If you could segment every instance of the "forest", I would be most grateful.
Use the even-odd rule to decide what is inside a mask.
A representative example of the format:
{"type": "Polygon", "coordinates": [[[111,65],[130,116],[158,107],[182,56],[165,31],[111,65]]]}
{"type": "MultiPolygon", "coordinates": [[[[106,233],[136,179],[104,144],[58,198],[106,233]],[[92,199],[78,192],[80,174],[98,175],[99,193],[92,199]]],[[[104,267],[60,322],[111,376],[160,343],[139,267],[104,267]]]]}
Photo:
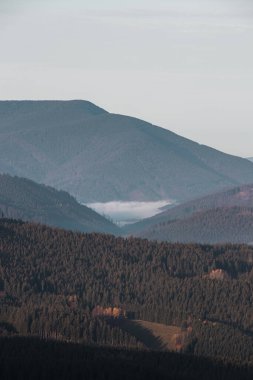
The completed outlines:
{"type": "Polygon", "coordinates": [[[253,248],[246,245],[211,245],[159,243],[137,238],[124,238],[101,234],[88,234],[76,233],[32,223],[1,219],[0,224],[0,332],[2,336],[36,336],[46,340],[55,338],[57,341],[146,350],[142,343],[136,337],[121,329],[119,324],[113,323],[103,316],[96,316],[93,312],[98,306],[105,308],[111,307],[122,308],[131,318],[177,326],[190,331],[187,338],[187,343],[183,349],[185,353],[219,359],[224,363],[253,367],[253,248]]]}

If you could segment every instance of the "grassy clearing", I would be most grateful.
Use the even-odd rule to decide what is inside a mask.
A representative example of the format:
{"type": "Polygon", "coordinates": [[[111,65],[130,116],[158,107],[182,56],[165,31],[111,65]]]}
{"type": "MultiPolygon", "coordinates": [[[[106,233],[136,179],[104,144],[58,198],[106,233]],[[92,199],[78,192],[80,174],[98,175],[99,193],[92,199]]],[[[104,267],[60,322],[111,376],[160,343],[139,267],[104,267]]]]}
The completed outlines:
{"type": "Polygon", "coordinates": [[[149,349],[156,350],[160,350],[181,351],[185,344],[186,334],[187,333],[177,326],[170,326],[162,324],[141,320],[133,320],[123,319],[118,321],[118,323],[121,328],[137,338],[143,345],[149,349]]]}

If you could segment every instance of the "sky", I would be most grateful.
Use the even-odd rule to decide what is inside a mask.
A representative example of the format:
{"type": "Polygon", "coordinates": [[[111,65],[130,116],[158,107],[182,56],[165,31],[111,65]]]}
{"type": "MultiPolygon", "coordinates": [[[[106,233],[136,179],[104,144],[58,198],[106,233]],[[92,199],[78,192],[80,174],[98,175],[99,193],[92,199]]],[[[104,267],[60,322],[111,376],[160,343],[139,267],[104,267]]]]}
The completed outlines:
{"type": "Polygon", "coordinates": [[[134,116],[171,130],[190,139],[226,152],[244,157],[253,156],[253,0],[127,0],[123,1],[107,0],[0,0],[0,99],[83,99],[91,101],[111,112],[134,116]]]}

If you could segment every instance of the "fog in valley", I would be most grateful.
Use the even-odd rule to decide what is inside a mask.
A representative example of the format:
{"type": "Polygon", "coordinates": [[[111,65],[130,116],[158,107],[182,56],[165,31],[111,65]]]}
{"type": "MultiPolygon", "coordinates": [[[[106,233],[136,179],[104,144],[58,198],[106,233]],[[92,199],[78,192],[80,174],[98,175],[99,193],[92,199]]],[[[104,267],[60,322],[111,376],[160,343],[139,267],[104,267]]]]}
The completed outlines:
{"type": "Polygon", "coordinates": [[[113,220],[117,224],[121,226],[139,221],[139,220],[153,216],[161,212],[169,206],[175,203],[174,201],[166,199],[168,200],[157,201],[143,202],[132,201],[128,202],[122,201],[112,201],[103,203],[99,203],[101,202],[85,204],[94,210],[99,213],[113,220]]]}

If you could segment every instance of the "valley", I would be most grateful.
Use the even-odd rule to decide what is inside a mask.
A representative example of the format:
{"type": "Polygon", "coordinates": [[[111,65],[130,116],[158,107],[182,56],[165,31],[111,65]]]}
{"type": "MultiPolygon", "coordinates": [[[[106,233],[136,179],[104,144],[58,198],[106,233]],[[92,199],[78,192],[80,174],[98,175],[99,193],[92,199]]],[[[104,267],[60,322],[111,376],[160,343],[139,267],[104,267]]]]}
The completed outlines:
{"type": "Polygon", "coordinates": [[[126,1],[72,0],[0,0],[0,334],[0,380],[253,380],[253,111],[253,0],[130,0],[126,1]]]}
{"type": "MultiPolygon", "coordinates": [[[[110,379],[118,373],[115,358],[126,368],[127,378],[133,378],[137,367],[142,374],[136,378],[167,378],[167,363],[183,360],[187,373],[216,380],[216,368],[227,378],[240,375],[240,379],[251,379],[253,364],[252,276],[253,270],[253,164],[248,160],[222,153],[135,118],[112,114],[86,101],[11,102],[0,102],[0,201],[0,344],[26,363],[21,353],[15,352],[18,346],[49,354],[48,365],[56,367],[51,361],[61,352],[69,352],[67,362],[73,373],[83,368],[72,355],[86,355],[90,378],[100,379],[101,372],[93,365],[89,355],[93,355],[106,370],[110,379]]],[[[185,379],[184,367],[173,365],[173,380],[185,379]]],[[[4,365],[13,359],[5,358],[0,373],[12,377],[12,368],[4,365]]],[[[58,369],[58,377],[64,378],[62,362],[58,369]]]]}
{"type": "Polygon", "coordinates": [[[114,201],[103,203],[94,203],[86,204],[86,206],[92,209],[100,214],[105,216],[119,226],[122,227],[126,225],[135,223],[143,219],[151,217],[160,213],[163,209],[171,207],[176,201],[168,200],[154,201],[140,202],[136,201],[132,202],[114,201]]]}

